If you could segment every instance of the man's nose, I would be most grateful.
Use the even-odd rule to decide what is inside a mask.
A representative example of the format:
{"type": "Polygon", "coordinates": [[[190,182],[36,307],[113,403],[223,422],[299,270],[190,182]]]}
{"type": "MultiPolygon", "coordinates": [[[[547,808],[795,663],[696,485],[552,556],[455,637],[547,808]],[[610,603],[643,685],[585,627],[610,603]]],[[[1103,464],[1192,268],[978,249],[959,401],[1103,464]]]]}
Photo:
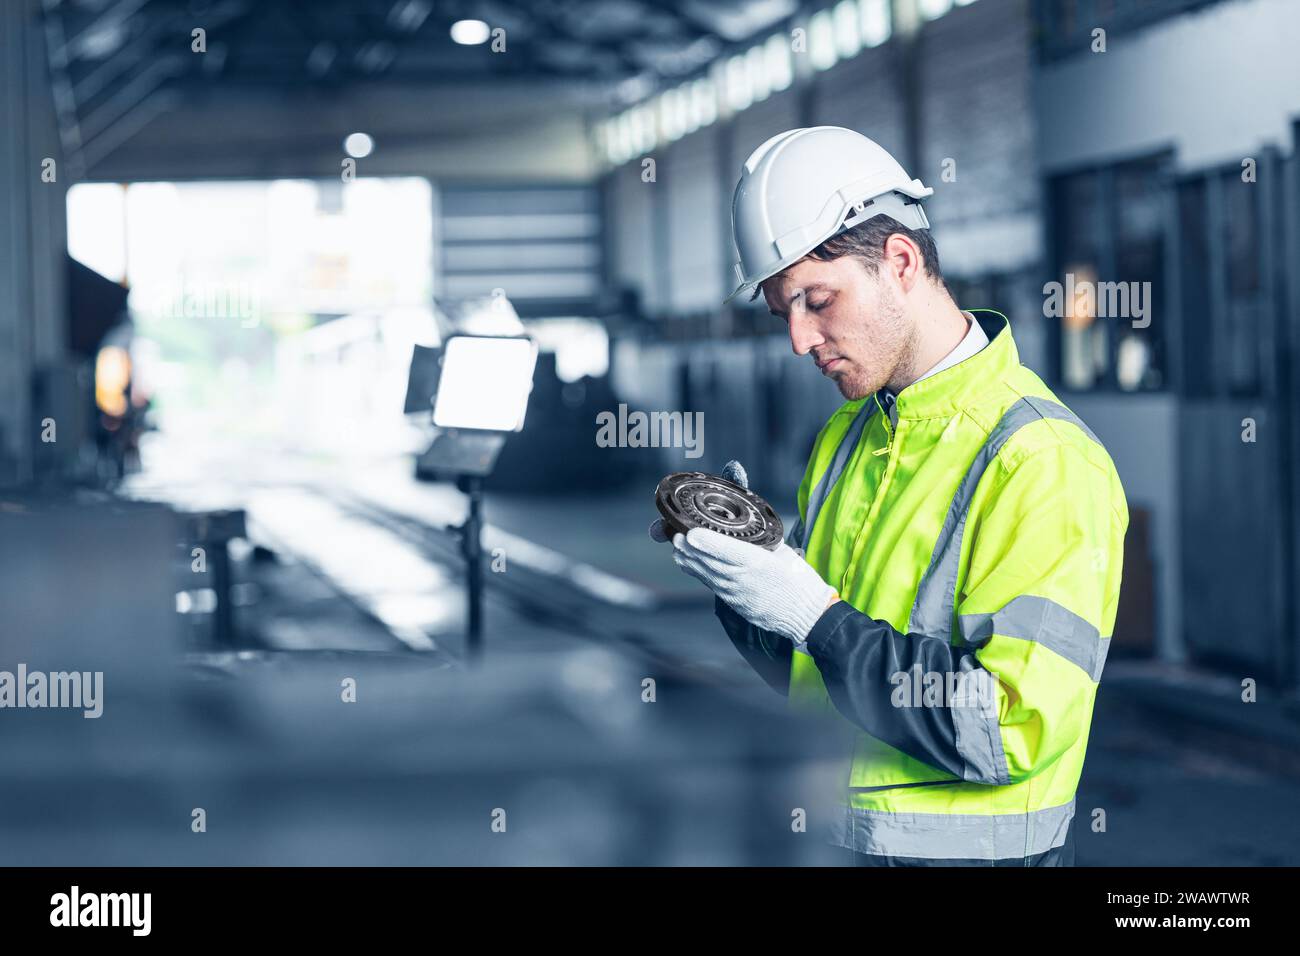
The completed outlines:
{"type": "Polygon", "coordinates": [[[790,310],[789,330],[792,347],[795,354],[801,356],[806,355],[813,348],[821,344],[824,340],[817,328],[815,323],[806,310],[795,307],[790,310]]]}

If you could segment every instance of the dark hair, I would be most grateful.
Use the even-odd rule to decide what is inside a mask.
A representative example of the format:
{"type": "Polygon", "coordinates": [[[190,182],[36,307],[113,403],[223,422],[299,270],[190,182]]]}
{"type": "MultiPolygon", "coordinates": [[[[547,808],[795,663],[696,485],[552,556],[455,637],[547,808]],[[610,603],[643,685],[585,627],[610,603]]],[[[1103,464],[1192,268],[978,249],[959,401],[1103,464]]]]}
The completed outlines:
{"type": "MultiPolygon", "coordinates": [[[[846,231],[834,235],[809,252],[806,257],[828,262],[845,256],[855,256],[872,269],[883,261],[883,246],[891,234],[901,234],[912,240],[920,248],[925,274],[946,288],[941,271],[936,247],[930,229],[912,230],[886,214],[872,218],[846,231]]],[[[749,301],[754,301],[761,292],[761,282],[752,293],[749,301]]]]}

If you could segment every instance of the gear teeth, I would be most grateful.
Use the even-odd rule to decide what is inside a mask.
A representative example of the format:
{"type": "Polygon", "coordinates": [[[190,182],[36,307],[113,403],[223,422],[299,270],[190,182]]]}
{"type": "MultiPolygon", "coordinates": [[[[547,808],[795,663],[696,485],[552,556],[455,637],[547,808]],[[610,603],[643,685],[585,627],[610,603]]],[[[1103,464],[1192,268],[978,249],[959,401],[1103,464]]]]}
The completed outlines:
{"type": "Polygon", "coordinates": [[[724,478],[699,472],[672,473],[660,481],[656,489],[656,504],[667,525],[678,531],[686,531],[694,527],[704,527],[734,539],[748,541],[770,550],[777,548],[784,538],[784,530],[779,517],[767,502],[754,492],[724,478]],[[735,519],[723,521],[707,511],[701,501],[708,501],[710,505],[723,504],[725,510],[735,515],[735,519]]]}

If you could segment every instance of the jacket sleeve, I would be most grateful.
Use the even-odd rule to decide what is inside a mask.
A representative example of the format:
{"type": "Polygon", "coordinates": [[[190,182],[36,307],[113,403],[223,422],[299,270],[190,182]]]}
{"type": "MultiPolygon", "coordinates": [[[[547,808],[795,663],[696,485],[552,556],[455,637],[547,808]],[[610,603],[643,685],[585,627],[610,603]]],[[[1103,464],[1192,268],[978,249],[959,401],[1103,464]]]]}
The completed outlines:
{"type": "Polygon", "coordinates": [[[715,612],[728,636],[739,652],[768,685],[781,694],[788,696],[792,649],[792,643],[784,637],[757,627],[743,618],[725,602],[715,596],[715,612]]]}
{"type": "MultiPolygon", "coordinates": [[[[788,696],[793,645],[784,637],[757,627],[745,619],[721,599],[715,597],[715,612],[729,638],[740,653],[766,683],[779,693],[788,696]]],[[[796,495],[798,513],[796,522],[787,534],[786,543],[792,547],[800,547],[803,533],[806,505],[811,490],[814,467],[831,421],[819,430],[813,442],[806,468],[796,495]]]]}
{"type": "Polygon", "coordinates": [[[1050,765],[1086,733],[1115,611],[1127,514],[1117,477],[1072,445],[1040,448],[1004,473],[977,515],[969,515],[965,533],[972,538],[965,590],[956,598],[954,644],[943,635],[904,634],[840,601],[825,612],[808,636],[808,646],[837,709],[864,730],[903,752],[967,781],[1003,785],[1027,779],[1050,765]]]}

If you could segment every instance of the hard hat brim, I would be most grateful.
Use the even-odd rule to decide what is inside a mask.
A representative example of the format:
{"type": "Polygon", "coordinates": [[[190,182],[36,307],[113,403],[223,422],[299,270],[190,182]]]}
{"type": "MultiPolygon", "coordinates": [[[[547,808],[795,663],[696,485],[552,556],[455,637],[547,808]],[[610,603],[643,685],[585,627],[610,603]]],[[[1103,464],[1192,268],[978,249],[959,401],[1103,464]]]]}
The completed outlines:
{"type": "Polygon", "coordinates": [[[740,295],[751,291],[756,287],[756,283],[743,283],[738,287],[723,300],[721,304],[725,305],[729,304],[740,295]]]}
{"type": "MultiPolygon", "coordinates": [[[[922,185],[919,180],[914,180],[910,189],[891,190],[873,197],[875,208],[869,212],[843,220],[843,211],[838,215],[839,225],[824,235],[818,234],[814,241],[803,243],[797,249],[766,269],[763,274],[744,281],[721,303],[726,306],[742,293],[751,291],[773,276],[778,274],[798,262],[824,242],[879,215],[889,215],[905,226],[917,230],[930,228],[930,224],[919,199],[933,194],[933,189],[922,185]],[[899,196],[906,196],[914,201],[910,203],[902,201],[899,196]]],[[[741,265],[737,262],[737,273],[741,275],[741,265]]]]}

